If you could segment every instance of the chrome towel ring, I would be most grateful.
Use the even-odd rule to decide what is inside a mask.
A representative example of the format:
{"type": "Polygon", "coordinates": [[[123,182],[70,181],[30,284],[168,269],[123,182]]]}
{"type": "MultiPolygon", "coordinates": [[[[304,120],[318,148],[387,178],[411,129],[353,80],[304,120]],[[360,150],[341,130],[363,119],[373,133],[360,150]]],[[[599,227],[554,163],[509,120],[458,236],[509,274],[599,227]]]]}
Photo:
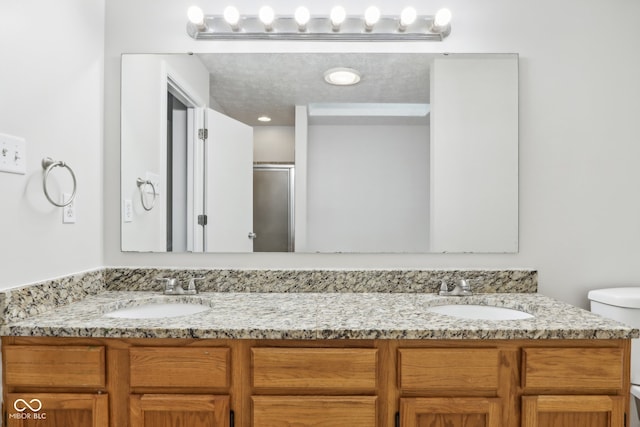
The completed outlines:
{"type": "Polygon", "coordinates": [[[157,194],[155,186],[151,180],[146,180],[141,178],[137,178],[137,185],[139,189],[141,197],[141,202],[143,207],[146,211],[150,211],[154,206],[157,199],[157,194]],[[145,187],[150,186],[153,193],[153,198],[150,206],[148,207],[146,203],[144,195],[145,193],[145,187]]]}
{"type": "Polygon", "coordinates": [[[47,157],[42,160],[42,166],[45,171],[43,178],[43,188],[45,195],[49,202],[58,207],[64,207],[72,203],[75,197],[77,188],[77,184],[76,177],[73,171],[69,165],[64,162],[60,161],[55,161],[48,157],[47,157]],[[47,184],[47,180],[50,172],[54,167],[59,167],[66,168],[69,172],[72,178],[73,182],[73,189],[72,193],[70,197],[66,202],[60,203],[55,202],[50,196],[48,191],[47,184]]]}

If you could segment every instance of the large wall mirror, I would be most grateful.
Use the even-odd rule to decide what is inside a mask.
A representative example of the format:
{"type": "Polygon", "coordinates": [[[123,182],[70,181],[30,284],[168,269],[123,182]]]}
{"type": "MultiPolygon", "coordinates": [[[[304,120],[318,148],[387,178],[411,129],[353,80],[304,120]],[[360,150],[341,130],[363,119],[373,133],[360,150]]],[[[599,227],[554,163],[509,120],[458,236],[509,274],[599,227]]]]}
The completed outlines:
{"type": "Polygon", "coordinates": [[[122,250],[145,252],[328,252],[386,253],[512,253],[518,251],[518,55],[512,54],[328,53],[215,53],[207,54],[126,54],[122,56],[121,154],[122,250]],[[326,81],[329,69],[346,68],[356,71],[355,84],[337,84],[326,81]]]}

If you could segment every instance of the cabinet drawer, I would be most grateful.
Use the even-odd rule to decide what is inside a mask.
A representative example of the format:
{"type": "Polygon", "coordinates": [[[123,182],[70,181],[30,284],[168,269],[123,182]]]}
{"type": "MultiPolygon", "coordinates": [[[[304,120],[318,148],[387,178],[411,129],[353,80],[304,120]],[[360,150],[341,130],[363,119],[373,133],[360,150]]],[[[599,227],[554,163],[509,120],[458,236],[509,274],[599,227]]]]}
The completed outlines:
{"type": "Polygon", "coordinates": [[[252,374],[253,386],[257,388],[264,388],[321,389],[374,391],[377,383],[376,377],[377,349],[343,349],[321,348],[252,348],[252,374]]]}
{"type": "Polygon", "coordinates": [[[602,389],[618,391],[622,389],[623,381],[623,351],[619,348],[595,348],[523,348],[523,363],[522,386],[527,389],[557,390],[562,389],[572,390],[602,389]]]}
{"type": "Polygon", "coordinates": [[[467,390],[482,391],[497,390],[498,385],[499,357],[499,352],[496,348],[476,349],[460,349],[441,348],[437,349],[398,349],[399,388],[404,391],[454,390],[456,391],[467,390]]]}
{"type": "Polygon", "coordinates": [[[290,426],[355,427],[370,427],[376,425],[376,396],[362,396],[358,397],[350,396],[253,396],[252,401],[252,427],[290,426]]]}
{"type": "Polygon", "coordinates": [[[172,347],[146,347],[130,349],[130,381],[131,387],[153,387],[224,388],[229,386],[229,362],[230,350],[225,347],[198,347],[188,348],[182,347],[178,348],[172,347]]]}
{"type": "Polygon", "coordinates": [[[101,346],[28,346],[12,345],[4,348],[5,378],[6,385],[13,386],[36,387],[64,387],[103,388],[105,384],[105,349],[101,346]]]}

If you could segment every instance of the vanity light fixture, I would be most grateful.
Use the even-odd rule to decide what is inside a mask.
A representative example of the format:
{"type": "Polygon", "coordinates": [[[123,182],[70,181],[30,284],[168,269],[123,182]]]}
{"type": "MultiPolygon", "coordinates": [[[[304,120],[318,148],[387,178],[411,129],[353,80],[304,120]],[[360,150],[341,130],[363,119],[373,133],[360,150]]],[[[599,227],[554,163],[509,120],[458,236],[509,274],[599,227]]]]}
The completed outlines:
{"type": "Polygon", "coordinates": [[[330,19],[332,27],[332,31],[336,32],[340,30],[340,27],[346,18],[346,13],[345,9],[341,6],[336,6],[331,9],[330,15],[330,19]]]}
{"type": "Polygon", "coordinates": [[[273,9],[269,6],[262,6],[259,11],[259,17],[260,21],[264,24],[265,31],[272,31],[273,29],[272,25],[275,18],[275,14],[273,9]]]}
{"type": "Polygon", "coordinates": [[[233,6],[228,6],[224,11],[223,15],[224,19],[231,27],[232,31],[236,32],[239,31],[239,25],[240,16],[239,12],[237,8],[233,6]]]}
{"type": "Polygon", "coordinates": [[[415,22],[417,18],[417,14],[416,10],[412,7],[407,7],[401,11],[399,26],[398,31],[405,32],[407,28],[415,22]]]}
{"type": "Polygon", "coordinates": [[[205,15],[198,6],[191,6],[188,11],[187,33],[194,39],[213,40],[265,40],[348,41],[441,41],[451,33],[451,12],[447,9],[442,9],[434,15],[419,15],[414,7],[404,8],[399,15],[381,15],[380,9],[374,6],[368,7],[362,16],[347,15],[343,6],[335,6],[327,16],[312,16],[308,8],[303,6],[297,7],[293,16],[277,16],[271,7],[263,6],[256,15],[241,15],[236,7],[228,6],[222,15],[205,15]]]}
{"type": "Polygon", "coordinates": [[[206,26],[204,20],[204,13],[200,7],[194,5],[188,8],[187,13],[188,18],[190,22],[200,30],[206,30],[206,26]]]}
{"type": "Polygon", "coordinates": [[[365,30],[369,32],[373,30],[374,25],[380,20],[381,13],[379,9],[375,6],[371,6],[365,10],[364,19],[365,26],[365,30]]]}
{"type": "Polygon", "coordinates": [[[437,32],[444,33],[450,30],[450,23],[452,16],[451,11],[445,8],[441,8],[436,14],[433,20],[431,30],[437,32]]]}
{"type": "Polygon", "coordinates": [[[324,78],[327,83],[334,85],[341,86],[345,86],[354,85],[360,82],[361,78],[360,74],[357,70],[349,68],[341,67],[338,67],[327,70],[324,74],[324,78]]]}

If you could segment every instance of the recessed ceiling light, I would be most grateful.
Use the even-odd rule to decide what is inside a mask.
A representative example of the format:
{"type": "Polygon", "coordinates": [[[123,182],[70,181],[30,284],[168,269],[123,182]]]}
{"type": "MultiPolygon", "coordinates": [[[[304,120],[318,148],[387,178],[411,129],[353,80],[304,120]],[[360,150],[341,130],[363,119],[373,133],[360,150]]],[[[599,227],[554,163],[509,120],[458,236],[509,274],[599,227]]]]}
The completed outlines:
{"type": "Polygon", "coordinates": [[[258,120],[261,122],[270,122],[271,120],[272,119],[268,116],[265,115],[258,117],[258,120]]]}
{"type": "Polygon", "coordinates": [[[360,73],[357,70],[349,68],[339,67],[327,70],[324,74],[324,78],[327,83],[334,85],[344,86],[349,85],[355,85],[360,81],[361,77],[360,73]]]}

